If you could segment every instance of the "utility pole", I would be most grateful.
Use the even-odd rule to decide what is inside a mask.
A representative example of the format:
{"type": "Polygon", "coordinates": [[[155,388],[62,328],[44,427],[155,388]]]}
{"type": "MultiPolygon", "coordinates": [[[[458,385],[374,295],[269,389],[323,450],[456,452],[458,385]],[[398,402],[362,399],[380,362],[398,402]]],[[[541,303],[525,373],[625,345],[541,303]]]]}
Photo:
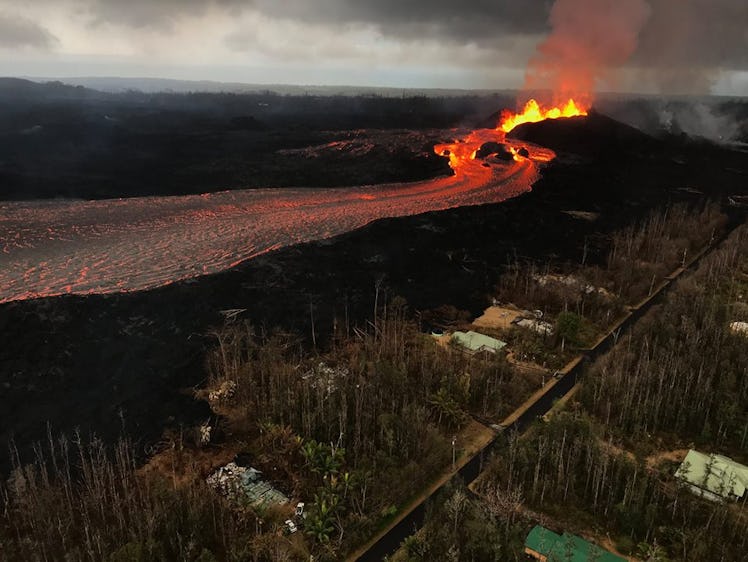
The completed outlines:
{"type": "Polygon", "coordinates": [[[456,436],[457,435],[453,436],[451,443],[452,445],[452,468],[453,472],[455,470],[456,456],[456,447],[455,449],[456,443],[456,436]]]}

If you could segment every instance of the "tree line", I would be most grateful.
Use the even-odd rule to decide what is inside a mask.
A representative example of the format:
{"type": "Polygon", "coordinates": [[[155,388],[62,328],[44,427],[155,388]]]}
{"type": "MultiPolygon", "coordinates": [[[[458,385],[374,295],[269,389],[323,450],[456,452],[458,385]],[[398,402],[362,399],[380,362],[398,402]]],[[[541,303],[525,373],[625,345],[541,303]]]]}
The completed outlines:
{"type": "Polygon", "coordinates": [[[748,352],[745,336],[730,329],[731,322],[748,320],[748,285],[746,253],[748,249],[748,234],[745,227],[741,227],[702,263],[695,274],[679,281],[661,306],[655,307],[638,323],[633,333],[622,339],[612,352],[597,362],[585,377],[582,395],[584,406],[606,425],[635,441],[648,433],[669,432],[681,437],[746,452],[748,444],[748,352]]]}
{"type": "Polygon", "coordinates": [[[665,277],[707,245],[725,230],[727,219],[717,203],[709,202],[701,206],[678,204],[654,211],[637,224],[613,232],[607,240],[586,241],[579,263],[562,264],[510,261],[496,288],[498,301],[513,303],[522,308],[542,310],[545,316],[554,317],[565,310],[581,316],[593,329],[603,330],[624,311],[626,305],[635,304],[652,293],[665,277]],[[588,256],[599,254],[606,256],[601,263],[594,263],[588,256]]]}

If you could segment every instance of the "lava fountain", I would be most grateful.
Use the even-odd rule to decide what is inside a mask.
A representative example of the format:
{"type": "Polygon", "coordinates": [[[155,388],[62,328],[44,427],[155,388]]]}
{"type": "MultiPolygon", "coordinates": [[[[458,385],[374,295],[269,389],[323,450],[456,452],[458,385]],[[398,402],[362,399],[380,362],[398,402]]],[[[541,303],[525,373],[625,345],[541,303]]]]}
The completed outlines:
{"type": "Polygon", "coordinates": [[[499,127],[504,133],[508,133],[517,126],[526,123],[530,123],[539,122],[548,119],[566,118],[587,115],[587,108],[576,102],[574,99],[570,98],[565,104],[551,107],[543,107],[534,99],[530,99],[525,105],[522,111],[518,113],[513,113],[508,110],[504,110],[501,115],[501,120],[499,127]]]}
{"type": "MultiPolygon", "coordinates": [[[[521,111],[516,113],[506,109],[502,111],[500,120],[495,129],[479,129],[472,131],[451,143],[436,144],[433,150],[441,156],[448,157],[450,165],[456,176],[472,176],[474,182],[479,183],[490,177],[491,172],[480,166],[481,162],[476,162],[476,155],[482,146],[488,143],[500,143],[508,152],[512,154],[515,161],[519,162],[523,159],[518,150],[519,146],[514,146],[512,140],[506,138],[506,134],[519,125],[526,123],[534,123],[549,119],[567,118],[587,115],[587,107],[571,98],[566,103],[556,106],[542,106],[534,99],[528,100],[521,111]]],[[[547,158],[538,152],[536,146],[532,159],[536,161],[548,161],[553,157],[547,158]]]]}

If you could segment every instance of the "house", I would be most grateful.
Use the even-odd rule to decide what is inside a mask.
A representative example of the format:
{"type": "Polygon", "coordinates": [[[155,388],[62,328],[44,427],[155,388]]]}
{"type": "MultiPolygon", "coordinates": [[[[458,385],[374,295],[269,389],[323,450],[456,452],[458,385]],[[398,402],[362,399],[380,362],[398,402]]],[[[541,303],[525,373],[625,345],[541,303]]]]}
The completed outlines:
{"type": "Polygon", "coordinates": [[[696,494],[714,501],[721,501],[725,499],[738,499],[744,497],[748,483],[748,467],[738,463],[725,456],[714,454],[706,454],[690,449],[684,460],[674,475],[692,490],[696,494]]]}
{"type": "Polygon", "coordinates": [[[626,562],[626,559],[605,550],[598,546],[570,533],[557,534],[537,524],[527,536],[525,543],[525,553],[534,558],[543,562],[626,562]]]}
{"type": "Polygon", "coordinates": [[[473,354],[481,352],[486,352],[494,354],[506,347],[506,343],[491,337],[472,331],[465,332],[457,331],[451,335],[451,341],[465,349],[468,353],[473,354]]]}

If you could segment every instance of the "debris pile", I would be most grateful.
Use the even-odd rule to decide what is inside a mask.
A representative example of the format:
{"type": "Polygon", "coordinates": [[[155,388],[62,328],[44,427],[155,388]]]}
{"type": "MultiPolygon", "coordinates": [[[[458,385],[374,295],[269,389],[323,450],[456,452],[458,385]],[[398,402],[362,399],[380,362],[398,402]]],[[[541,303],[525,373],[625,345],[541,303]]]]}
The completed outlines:
{"type": "Polygon", "coordinates": [[[216,390],[210,391],[208,397],[210,402],[218,402],[227,401],[234,397],[237,385],[235,381],[231,380],[225,380],[216,390]]]}
{"type": "Polygon", "coordinates": [[[585,294],[597,293],[607,298],[613,298],[613,296],[607,289],[600,287],[596,287],[587,283],[583,280],[571,275],[555,275],[551,274],[545,275],[536,275],[532,276],[535,281],[542,287],[553,284],[562,285],[576,289],[585,294]]]}
{"type": "Polygon", "coordinates": [[[238,466],[235,462],[231,462],[218,469],[206,479],[207,483],[230,501],[240,506],[248,505],[252,506],[269,505],[281,505],[289,502],[288,497],[260,478],[261,472],[251,467],[238,466]]]}
{"type": "Polygon", "coordinates": [[[541,335],[547,336],[552,334],[554,329],[552,324],[541,320],[537,318],[531,318],[523,317],[515,320],[513,323],[520,327],[531,330],[541,335]]]}

